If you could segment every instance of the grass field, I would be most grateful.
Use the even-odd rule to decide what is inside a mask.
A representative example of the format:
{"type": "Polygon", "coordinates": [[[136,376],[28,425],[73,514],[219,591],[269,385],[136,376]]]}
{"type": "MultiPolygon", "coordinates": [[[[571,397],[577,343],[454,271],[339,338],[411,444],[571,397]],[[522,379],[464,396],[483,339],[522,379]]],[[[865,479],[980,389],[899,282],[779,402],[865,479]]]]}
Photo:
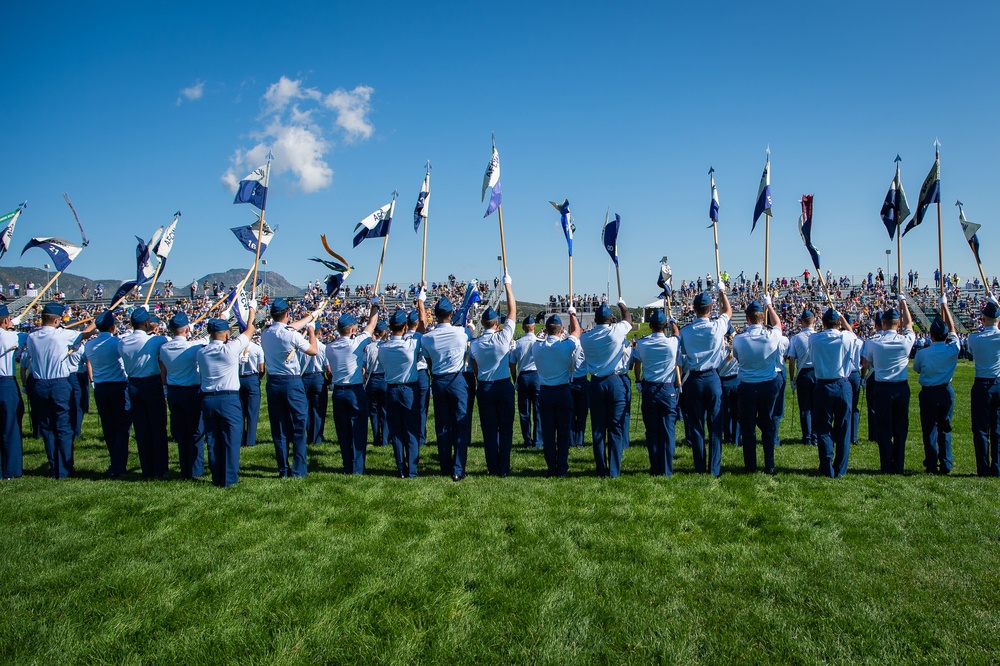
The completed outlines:
{"type": "Polygon", "coordinates": [[[517,448],[510,479],[486,478],[480,442],[470,453],[470,477],[458,484],[436,475],[433,442],[423,454],[420,480],[398,480],[389,447],[370,449],[368,476],[339,475],[339,451],[332,441],[312,449],[307,480],[277,480],[266,417],[261,420],[261,446],[243,452],[241,483],[226,491],[203,481],[106,481],[107,460],[95,414],[88,415],[76,455],[79,478],[58,482],[47,479],[41,442],[26,440],[25,478],[0,484],[0,659],[5,663],[744,663],[996,663],[1000,658],[1000,507],[997,480],[976,478],[969,427],[968,399],[973,367],[963,362],[956,377],[955,469],[951,477],[924,476],[914,389],[906,477],[880,476],[876,445],[866,442],[852,450],[850,475],[837,481],[818,477],[816,449],[796,444],[799,422],[789,393],[776,477],[743,474],[740,449],[726,445],[721,479],[692,474],[690,450],[678,446],[677,474],[672,479],[650,478],[637,402],[633,402],[633,446],[625,452],[624,475],[615,481],[595,478],[590,448],[572,450],[570,479],[545,479],[542,454],[517,448]]]}

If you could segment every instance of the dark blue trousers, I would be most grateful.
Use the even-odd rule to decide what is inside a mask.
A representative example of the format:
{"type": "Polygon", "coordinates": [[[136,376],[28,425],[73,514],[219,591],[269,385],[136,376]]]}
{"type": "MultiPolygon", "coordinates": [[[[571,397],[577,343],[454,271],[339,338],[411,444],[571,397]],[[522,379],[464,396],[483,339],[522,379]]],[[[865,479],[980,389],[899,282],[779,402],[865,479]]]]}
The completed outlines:
{"type": "Polygon", "coordinates": [[[774,411],[772,415],[774,439],[774,446],[777,447],[781,445],[779,431],[780,433],[780,424],[784,416],[787,381],[784,372],[778,371],[773,381],[776,392],[774,411]]]}
{"type": "Polygon", "coordinates": [[[867,439],[871,442],[878,442],[877,433],[876,402],[875,395],[876,391],[875,387],[874,372],[870,371],[865,381],[866,397],[866,403],[868,423],[867,431],[868,429],[867,439]]]}
{"type": "Polygon", "coordinates": [[[851,421],[850,440],[851,444],[857,444],[860,440],[860,411],[859,406],[861,379],[859,371],[853,371],[848,378],[852,393],[851,404],[851,421]]]}
{"type": "Polygon", "coordinates": [[[517,404],[523,443],[527,446],[532,446],[537,449],[542,448],[542,442],[540,428],[539,400],[540,380],[536,371],[526,371],[518,374],[517,379],[517,404]]]}
{"type": "Polygon", "coordinates": [[[686,410],[684,417],[689,423],[694,466],[696,473],[708,473],[718,477],[721,473],[721,450],[722,428],[721,403],[721,383],[716,370],[691,371],[683,387],[683,392],[686,396],[685,404],[686,410]],[[705,428],[706,420],[709,427],[708,437],[709,441],[706,461],[705,428]]]}
{"type": "Polygon", "coordinates": [[[25,382],[24,391],[28,399],[29,415],[29,423],[31,431],[31,437],[35,438],[39,438],[40,434],[39,429],[39,409],[37,405],[37,394],[35,390],[37,381],[31,373],[28,373],[25,382]]]}
{"type": "Polygon", "coordinates": [[[108,450],[110,462],[108,472],[110,476],[125,476],[127,469],[129,433],[131,426],[127,382],[105,382],[95,383],[94,398],[103,433],[103,437],[108,450]]]}
{"type": "Polygon", "coordinates": [[[632,383],[631,378],[627,373],[619,375],[625,387],[625,393],[626,403],[624,415],[624,430],[623,428],[624,440],[623,449],[629,448],[630,444],[631,417],[632,405],[632,383]]]}
{"type": "MultiPolygon", "coordinates": [[[[430,405],[431,394],[429,373],[426,369],[418,370],[418,399],[420,415],[420,425],[419,444],[422,448],[426,443],[427,425],[427,421],[430,405]]],[[[468,419],[471,423],[472,402],[468,402],[468,409],[469,415],[468,419]]],[[[471,442],[471,432],[469,440],[471,442]]]]}
{"type": "Polygon", "coordinates": [[[305,373],[302,378],[308,406],[306,431],[307,431],[307,444],[321,444],[323,440],[327,410],[328,389],[322,372],[305,373]]]}
{"type": "Polygon", "coordinates": [[[203,422],[200,386],[167,386],[167,401],[170,413],[170,433],[177,446],[181,479],[192,479],[204,475],[204,455],[205,429],[203,422]]]}
{"type": "Polygon", "coordinates": [[[952,430],[951,421],[953,413],[955,395],[951,383],[942,385],[922,387],[919,393],[920,419],[925,453],[924,464],[926,471],[948,473],[953,468],[952,447],[952,430]]]}
{"type": "Polygon", "coordinates": [[[578,448],[583,448],[587,421],[587,417],[589,409],[590,381],[587,376],[573,378],[570,387],[572,403],[571,426],[571,445],[578,448]]]}
{"type": "Polygon", "coordinates": [[[243,422],[242,409],[238,391],[209,393],[201,398],[201,411],[206,433],[213,443],[214,457],[210,465],[213,485],[224,487],[235,485],[238,481],[243,422]]]}
{"type": "Polygon", "coordinates": [[[261,381],[260,377],[257,373],[240,377],[240,385],[239,394],[242,416],[242,425],[241,446],[256,446],[256,442],[261,399],[260,385],[261,381]]]}
{"type": "Polygon", "coordinates": [[[469,441],[467,426],[471,423],[469,385],[463,372],[434,375],[431,386],[434,401],[435,423],[439,462],[442,474],[464,477],[469,441]]]}
{"type": "Polygon", "coordinates": [[[387,385],[384,372],[370,376],[365,389],[369,407],[369,418],[371,425],[372,439],[374,446],[385,446],[388,442],[388,434],[386,424],[387,385]]]}
{"type": "MultiPolygon", "coordinates": [[[[71,373],[68,378],[71,390],[70,411],[70,421],[74,439],[79,438],[82,433],[82,424],[84,413],[83,401],[84,399],[84,387],[79,380],[80,373],[71,373]]],[[[87,388],[87,393],[89,396],[89,381],[85,385],[87,388]]]]}
{"type": "Polygon", "coordinates": [[[570,383],[554,386],[540,386],[539,403],[541,418],[542,436],[544,455],[546,460],[548,476],[566,476],[568,472],[568,455],[571,439],[571,423],[573,416],[573,404],[570,383]]]}
{"type": "Polygon", "coordinates": [[[761,431],[761,441],[764,457],[764,467],[772,470],[775,466],[775,444],[776,440],[774,412],[778,388],[774,380],[759,382],[742,382],[738,385],[739,427],[745,470],[749,472],[757,472],[757,428],[761,431]]]}
{"type": "Polygon", "coordinates": [[[620,475],[622,454],[624,450],[624,434],[626,405],[625,386],[621,376],[614,374],[604,377],[592,377],[590,384],[589,402],[592,430],[593,451],[598,475],[616,478],[620,475]]]}
{"type": "Polygon", "coordinates": [[[396,462],[398,475],[405,478],[414,478],[418,477],[420,412],[419,393],[419,385],[415,382],[408,384],[393,384],[388,386],[387,399],[387,427],[396,462]]]}
{"type": "Polygon", "coordinates": [[[81,388],[80,406],[83,414],[87,414],[90,413],[91,398],[90,391],[90,380],[85,367],[76,374],[76,378],[81,388]]]}
{"type": "Polygon", "coordinates": [[[514,387],[509,378],[492,381],[479,381],[477,388],[478,407],[483,435],[484,448],[487,470],[490,475],[505,477],[509,476],[514,424],[514,387]]]}
{"type": "Polygon", "coordinates": [[[1000,380],[976,377],[971,390],[971,423],[978,476],[1000,476],[1000,380]]]}
{"type": "Polygon", "coordinates": [[[363,474],[365,470],[368,428],[369,405],[364,386],[360,384],[352,385],[334,385],[332,401],[335,427],[345,473],[352,474],[363,474]]]}
{"type": "Polygon", "coordinates": [[[675,429],[678,394],[676,387],[671,383],[658,383],[642,381],[642,416],[645,427],[647,445],[650,462],[650,473],[654,475],[673,476],[673,461],[676,443],[675,429]]]}
{"type": "Polygon", "coordinates": [[[131,418],[134,429],[141,470],[144,478],[164,477],[168,471],[167,408],[160,376],[155,375],[141,378],[129,378],[128,389],[131,418]]]}
{"type": "Polygon", "coordinates": [[[905,446],[908,432],[910,389],[907,381],[887,382],[875,381],[874,386],[875,393],[876,427],[880,458],[880,468],[883,473],[902,474],[905,466],[905,446]]]}
{"type": "Polygon", "coordinates": [[[812,425],[816,434],[819,458],[819,471],[822,476],[838,478],[847,474],[850,449],[851,399],[851,386],[847,378],[832,380],[817,380],[814,393],[813,416],[812,425]]]}
{"type": "Polygon", "coordinates": [[[306,415],[308,407],[301,376],[295,375],[269,375],[266,387],[270,422],[279,477],[306,477],[308,471],[306,433],[306,415]]]}
{"type": "Polygon", "coordinates": [[[0,377],[0,476],[5,479],[21,477],[23,472],[23,449],[18,412],[21,402],[19,386],[13,376],[0,377]]]}
{"type": "Polygon", "coordinates": [[[50,477],[58,480],[72,475],[73,437],[70,414],[71,387],[66,378],[46,380],[36,380],[35,387],[40,434],[43,441],[50,468],[50,477]]]}
{"type": "Polygon", "coordinates": [[[798,371],[795,384],[798,402],[799,416],[803,444],[816,444],[817,439],[812,427],[812,408],[816,383],[814,368],[803,368],[798,371]]]}
{"type": "Polygon", "coordinates": [[[720,377],[722,392],[722,400],[723,444],[730,443],[738,446],[741,444],[740,437],[740,431],[738,393],[740,382],[738,375],[726,377],[720,377]]]}

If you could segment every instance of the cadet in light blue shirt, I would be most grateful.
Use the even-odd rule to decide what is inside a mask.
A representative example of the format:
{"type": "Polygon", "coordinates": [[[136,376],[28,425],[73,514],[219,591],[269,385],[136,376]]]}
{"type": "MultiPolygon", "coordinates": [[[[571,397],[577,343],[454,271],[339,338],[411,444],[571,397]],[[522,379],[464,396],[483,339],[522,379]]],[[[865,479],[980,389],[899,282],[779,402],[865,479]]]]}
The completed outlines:
{"type": "Polygon", "coordinates": [[[13,326],[7,306],[0,303],[0,475],[5,479],[20,478],[23,472],[23,445],[21,437],[21,420],[20,415],[23,411],[23,403],[15,373],[15,358],[18,350],[26,344],[27,335],[11,330],[13,326]]]}
{"type": "Polygon", "coordinates": [[[595,328],[581,335],[581,343],[590,375],[589,405],[594,457],[598,476],[616,478],[621,474],[621,459],[625,446],[626,385],[617,371],[622,363],[625,342],[632,325],[631,313],[623,299],[618,302],[621,321],[615,322],[613,314],[607,303],[602,303],[595,312],[595,328]]]}
{"type": "Polygon", "coordinates": [[[960,351],[960,345],[952,315],[947,305],[947,297],[941,296],[941,313],[932,323],[930,329],[931,344],[916,353],[912,369],[919,374],[920,391],[919,398],[921,427],[925,452],[924,465],[927,473],[949,474],[953,466],[951,434],[951,420],[953,413],[955,395],[951,383],[957,364],[960,351]]]}
{"type": "Polygon", "coordinates": [[[969,336],[968,344],[975,366],[975,377],[971,391],[971,421],[978,476],[1000,477],[1000,330],[997,326],[1000,309],[991,295],[982,312],[984,329],[969,336]]]}
{"type": "Polygon", "coordinates": [[[490,475],[504,477],[509,476],[514,422],[514,387],[510,379],[510,353],[513,342],[516,318],[516,304],[509,275],[504,275],[504,285],[507,301],[507,318],[502,328],[499,323],[499,314],[491,307],[487,307],[481,317],[483,333],[471,342],[470,349],[471,362],[477,375],[477,397],[483,436],[487,470],[490,475]]]}
{"type": "Polygon", "coordinates": [[[352,314],[345,313],[340,316],[337,323],[339,337],[326,346],[326,360],[332,374],[333,390],[332,401],[335,427],[345,473],[362,475],[365,470],[369,412],[369,404],[363,381],[363,370],[365,354],[372,340],[372,335],[378,322],[378,304],[372,304],[363,330],[358,333],[358,322],[352,314]]]}
{"type": "Polygon", "coordinates": [[[545,338],[534,343],[532,350],[541,386],[539,400],[541,417],[543,448],[547,466],[547,476],[566,476],[568,472],[568,454],[570,443],[570,424],[572,416],[572,399],[570,393],[570,384],[573,375],[574,359],[579,346],[581,331],[574,307],[569,307],[570,322],[568,337],[563,338],[563,326],[559,315],[551,315],[546,321],[545,338]]]}
{"type": "Polygon", "coordinates": [[[664,335],[669,320],[661,308],[653,311],[649,319],[651,334],[642,338],[637,342],[634,352],[634,374],[637,384],[641,382],[642,400],[642,416],[645,427],[651,475],[671,476],[673,472],[673,461],[676,442],[675,434],[676,414],[678,394],[679,330],[673,320],[669,321],[671,337],[664,335]]]}
{"type": "Polygon", "coordinates": [[[65,307],[55,302],[44,305],[42,312],[42,327],[28,336],[26,347],[32,359],[31,371],[35,379],[36,407],[40,411],[39,418],[40,433],[43,440],[50,468],[50,477],[57,479],[65,478],[73,473],[73,432],[69,417],[70,411],[71,387],[69,381],[68,355],[77,349],[82,340],[89,338],[96,330],[92,324],[82,333],[59,328],[65,307]]]}
{"type": "Polygon", "coordinates": [[[904,295],[899,295],[900,311],[891,309],[882,314],[883,334],[879,337],[868,341],[864,357],[874,368],[874,395],[870,398],[875,401],[876,419],[876,435],[879,443],[880,467],[883,473],[903,474],[905,464],[905,445],[908,432],[910,391],[907,376],[909,354],[915,340],[910,313],[904,295]],[[899,327],[904,329],[903,335],[896,332],[899,327]]]}
{"type": "Polygon", "coordinates": [[[757,426],[761,428],[761,440],[764,456],[765,473],[772,475],[776,472],[774,452],[777,439],[775,414],[775,403],[778,398],[779,388],[775,379],[784,349],[780,320],[769,295],[765,295],[763,305],[757,300],[750,302],[745,311],[748,327],[733,339],[733,353],[739,364],[738,404],[740,425],[740,444],[743,454],[745,470],[752,473],[757,471],[757,426]]]}
{"type": "Polygon", "coordinates": [[[851,387],[848,379],[851,369],[851,357],[856,339],[845,317],[830,307],[823,315],[824,330],[810,335],[808,354],[814,364],[815,382],[812,425],[816,434],[819,458],[819,470],[821,475],[836,478],[846,475],[849,460],[851,427],[851,387]]]}
{"type": "Polygon", "coordinates": [[[297,350],[308,408],[306,429],[308,445],[317,444],[323,444],[328,405],[330,368],[326,353],[326,346],[321,340],[317,339],[317,355],[311,356],[297,350]]]}
{"type": "Polygon", "coordinates": [[[85,343],[85,354],[91,369],[94,385],[94,398],[106,446],[108,450],[110,463],[107,473],[110,478],[119,479],[124,477],[127,471],[129,432],[132,424],[129,412],[128,384],[115,333],[118,323],[114,313],[105,310],[94,321],[99,334],[85,343]]]}
{"type": "MultiPolygon", "coordinates": [[[[200,478],[204,473],[205,428],[202,417],[202,399],[200,391],[201,379],[198,363],[199,353],[208,340],[190,341],[189,336],[191,331],[187,314],[179,311],[168,320],[168,330],[171,338],[159,348],[159,357],[163,380],[167,387],[167,402],[169,409],[170,431],[178,449],[178,459],[182,479],[200,478]]],[[[209,444],[209,463],[214,454],[209,444]]]]}
{"type": "Polygon", "coordinates": [[[809,339],[815,332],[813,328],[815,317],[811,310],[804,309],[799,320],[802,330],[790,338],[787,354],[789,370],[788,374],[793,394],[797,394],[797,400],[803,444],[814,445],[818,442],[812,426],[812,408],[816,383],[814,365],[809,353],[809,339]]]}
{"type": "Polygon", "coordinates": [[[220,487],[228,487],[238,483],[238,477],[243,421],[239,395],[240,383],[239,375],[240,355],[249,345],[254,333],[255,306],[251,304],[246,329],[232,340],[228,322],[221,319],[210,319],[207,326],[211,341],[199,349],[197,359],[201,374],[202,410],[205,427],[215,449],[214,459],[210,461],[213,484],[220,487]]]}
{"type": "Polygon", "coordinates": [[[140,306],[134,310],[130,316],[133,332],[118,341],[118,347],[128,379],[128,387],[130,410],[143,478],[164,478],[168,471],[167,412],[159,364],[159,348],[166,343],[166,337],[149,334],[157,330],[159,319],[140,306]]]}
{"type": "MultiPolygon", "coordinates": [[[[420,427],[419,444],[421,448],[426,444],[426,426],[431,396],[430,381],[427,362],[422,354],[418,359],[417,365],[418,399],[420,406],[421,423],[420,427]]],[[[412,308],[407,315],[407,331],[403,336],[412,336],[417,334],[416,330],[419,322],[419,314],[416,308],[412,308]]],[[[466,420],[471,424],[471,416],[466,420]]]]}
{"type": "Polygon", "coordinates": [[[240,356],[240,399],[243,418],[242,440],[241,446],[255,446],[260,408],[260,391],[261,377],[265,371],[263,351],[259,344],[251,339],[250,344],[244,349],[240,356]]]}
{"type": "Polygon", "coordinates": [[[369,407],[369,420],[371,425],[372,441],[375,446],[383,446],[388,444],[388,435],[386,423],[386,399],[387,387],[384,368],[378,360],[378,349],[380,344],[389,337],[387,320],[379,318],[372,337],[372,341],[366,348],[363,369],[365,380],[365,391],[369,407]]]}
{"type": "Polygon", "coordinates": [[[516,379],[517,397],[517,404],[523,443],[526,447],[542,448],[538,396],[540,385],[532,351],[532,347],[537,340],[535,333],[535,319],[530,315],[523,319],[522,324],[523,335],[515,341],[510,354],[510,368],[516,379]]]}
{"type": "Polygon", "coordinates": [[[418,475],[420,411],[417,376],[417,363],[421,353],[422,341],[427,338],[422,333],[426,322],[423,305],[426,292],[421,288],[418,298],[418,329],[413,335],[407,334],[407,312],[398,309],[389,320],[390,339],[381,343],[378,349],[379,361],[384,368],[387,387],[387,426],[389,439],[392,446],[400,478],[414,478],[418,475]]]}

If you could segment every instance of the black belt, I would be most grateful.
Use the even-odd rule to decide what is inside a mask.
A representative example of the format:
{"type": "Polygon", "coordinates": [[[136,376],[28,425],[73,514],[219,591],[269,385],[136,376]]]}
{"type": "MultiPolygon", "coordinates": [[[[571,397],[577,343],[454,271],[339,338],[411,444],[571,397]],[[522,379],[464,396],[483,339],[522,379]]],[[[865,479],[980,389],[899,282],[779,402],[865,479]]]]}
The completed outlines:
{"type": "Polygon", "coordinates": [[[536,370],[523,370],[518,374],[526,374],[535,373],[538,371],[536,370]]]}
{"type": "Polygon", "coordinates": [[[388,384],[388,388],[403,387],[408,387],[419,388],[418,383],[416,382],[411,382],[409,383],[394,383],[388,384]]]}
{"type": "Polygon", "coordinates": [[[942,389],[947,388],[951,385],[950,382],[940,384],[923,386],[921,388],[932,389],[942,389]]]}
{"type": "Polygon", "coordinates": [[[806,368],[800,368],[799,371],[800,374],[804,372],[814,372],[815,368],[813,367],[810,367],[806,368]]]}
{"type": "Polygon", "coordinates": [[[689,376],[703,376],[712,373],[716,373],[717,375],[717,370],[713,369],[709,369],[705,370],[692,370],[689,372],[689,376]]]}
{"type": "Polygon", "coordinates": [[[257,376],[260,374],[258,373],[244,373],[246,374],[241,374],[240,377],[248,377],[257,376]]]}
{"type": "Polygon", "coordinates": [[[363,386],[360,382],[357,384],[335,384],[333,389],[346,389],[363,386]]]}
{"type": "Polygon", "coordinates": [[[373,373],[371,376],[371,378],[385,377],[385,373],[384,372],[382,373],[373,373]]]}
{"type": "Polygon", "coordinates": [[[739,374],[735,374],[737,375],[720,376],[720,379],[724,381],[726,380],[730,380],[738,378],[739,374]]]}
{"type": "Polygon", "coordinates": [[[322,371],[316,371],[314,372],[307,372],[302,374],[303,377],[308,376],[323,374],[322,371]]]}
{"type": "Polygon", "coordinates": [[[209,391],[203,392],[203,396],[207,397],[225,395],[238,395],[239,391],[231,390],[222,390],[220,391],[209,391]]]}
{"type": "Polygon", "coordinates": [[[816,382],[825,383],[831,383],[839,381],[845,381],[848,379],[845,377],[839,377],[837,378],[829,379],[825,379],[817,378],[816,382]]]}
{"type": "Polygon", "coordinates": [[[995,378],[975,377],[974,381],[984,383],[991,383],[991,384],[1000,382],[1000,378],[995,378]]]}

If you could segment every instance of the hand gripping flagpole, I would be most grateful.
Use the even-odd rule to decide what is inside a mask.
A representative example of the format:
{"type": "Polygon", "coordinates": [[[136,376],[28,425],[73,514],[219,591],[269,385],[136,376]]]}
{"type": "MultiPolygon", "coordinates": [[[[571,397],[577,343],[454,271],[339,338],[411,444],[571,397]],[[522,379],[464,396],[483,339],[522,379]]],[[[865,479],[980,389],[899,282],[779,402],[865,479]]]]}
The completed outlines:
{"type": "MultiPolygon", "coordinates": [[[[386,252],[389,233],[385,233],[383,246],[375,283],[375,296],[377,297],[379,293],[380,280],[386,252]]],[[[398,191],[393,191],[393,202],[395,201],[398,195],[398,191]]],[[[426,233],[426,226],[425,227],[425,235],[426,233]]],[[[424,224],[426,225],[426,219],[424,224]]]]}
{"type": "MultiPolygon", "coordinates": [[[[945,278],[943,268],[942,222],[942,213],[941,209],[940,194],[937,198],[938,238],[939,274],[940,293],[943,297],[945,293],[945,278]]],[[[934,142],[935,150],[935,160],[939,163],[939,155],[940,143],[936,137],[934,142]]]]}
{"type": "MultiPolygon", "coordinates": [[[[256,301],[256,293],[258,265],[260,261],[261,247],[261,241],[263,235],[265,212],[264,208],[261,208],[258,236],[256,244],[255,261],[252,271],[253,278],[252,285],[252,291],[251,298],[256,301]]],[[[267,162],[265,168],[265,183],[270,187],[269,178],[270,164],[273,158],[272,152],[268,152],[267,157],[267,162]]],[[[264,203],[266,207],[266,195],[264,203]]]]}
{"type": "MultiPolygon", "coordinates": [[[[422,251],[421,274],[421,285],[425,284],[425,275],[427,246],[427,236],[428,232],[427,228],[429,221],[429,215],[424,217],[423,222],[423,244],[422,251]]],[[[430,160],[428,160],[426,166],[426,173],[429,177],[431,166],[430,160]]]]}

